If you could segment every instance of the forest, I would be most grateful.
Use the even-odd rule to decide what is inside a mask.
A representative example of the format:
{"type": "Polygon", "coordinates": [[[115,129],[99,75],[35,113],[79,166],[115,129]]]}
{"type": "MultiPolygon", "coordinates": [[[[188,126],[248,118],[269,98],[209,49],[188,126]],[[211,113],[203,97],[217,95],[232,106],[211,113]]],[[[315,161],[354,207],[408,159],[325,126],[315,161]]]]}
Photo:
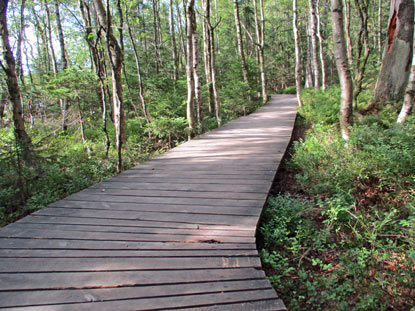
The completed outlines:
{"type": "Polygon", "coordinates": [[[0,227],[7,224],[170,149],[194,137],[254,111],[268,101],[270,93],[297,94],[299,106],[293,141],[277,176],[282,185],[275,185],[262,218],[258,234],[262,260],[270,281],[290,310],[415,310],[415,120],[413,113],[415,90],[415,63],[413,59],[414,3],[409,0],[148,0],[1,0],[0,5],[0,42],[1,48],[0,93],[0,227]]]}

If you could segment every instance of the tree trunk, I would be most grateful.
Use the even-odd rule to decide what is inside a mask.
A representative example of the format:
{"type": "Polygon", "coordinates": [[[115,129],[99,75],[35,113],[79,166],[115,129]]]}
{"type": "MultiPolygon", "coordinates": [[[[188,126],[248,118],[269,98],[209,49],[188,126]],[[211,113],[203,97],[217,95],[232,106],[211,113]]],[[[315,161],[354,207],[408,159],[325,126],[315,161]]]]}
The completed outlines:
{"type": "Polygon", "coordinates": [[[293,26],[295,45],[295,55],[296,59],[295,68],[295,73],[296,89],[297,99],[300,107],[302,107],[301,95],[301,91],[300,70],[300,52],[299,48],[298,31],[298,19],[297,4],[297,0],[293,0],[293,26]]]}
{"type": "Polygon", "coordinates": [[[309,0],[310,25],[311,45],[312,54],[312,58],[311,60],[313,72],[314,80],[314,86],[316,91],[320,89],[319,67],[318,60],[317,32],[316,29],[317,20],[314,5],[314,0],[309,0]]]}
{"type": "Polygon", "coordinates": [[[317,27],[317,35],[319,43],[319,51],[321,67],[322,83],[322,88],[323,92],[325,91],[326,87],[326,76],[325,69],[326,67],[324,58],[323,43],[321,32],[321,25],[320,10],[319,5],[320,7],[320,0],[317,0],[316,7],[317,27]]]}
{"type": "MultiPolygon", "coordinates": [[[[414,108],[415,92],[415,51],[413,54],[412,61],[411,72],[408,84],[406,89],[403,106],[397,120],[397,123],[404,123],[405,120],[409,114],[414,108]]],[[[414,41],[415,39],[415,31],[414,33],[414,41]]]]}
{"type": "Polygon", "coordinates": [[[0,34],[1,38],[0,43],[2,60],[1,65],[6,75],[6,81],[9,95],[9,99],[12,104],[13,110],[14,133],[17,144],[19,146],[23,160],[30,165],[34,160],[34,154],[32,142],[25,129],[25,127],[22,110],[22,103],[20,90],[16,73],[16,64],[9,41],[9,35],[7,23],[7,12],[8,0],[0,1],[0,34]]]}
{"type": "Polygon", "coordinates": [[[360,29],[358,35],[357,50],[355,70],[355,77],[353,81],[354,88],[353,99],[355,109],[357,109],[357,99],[362,90],[362,85],[365,74],[366,69],[366,65],[368,61],[370,54],[369,36],[368,27],[368,20],[369,0],[355,0],[355,3],[360,21],[360,29]],[[362,57],[362,51],[364,48],[364,53],[362,57]]]}
{"type": "MultiPolygon", "coordinates": [[[[104,67],[104,59],[103,52],[97,46],[100,41],[99,39],[95,44],[94,35],[92,31],[93,27],[92,25],[89,6],[83,0],[79,0],[79,5],[82,16],[84,22],[85,36],[85,40],[87,41],[93,61],[95,71],[97,75],[99,84],[98,97],[101,101],[102,127],[103,132],[104,136],[105,152],[105,158],[108,159],[109,151],[111,143],[109,137],[107,126],[107,104],[108,92],[106,91],[107,87],[107,84],[105,80],[106,75],[106,71],[104,67]]],[[[97,36],[100,37],[100,31],[98,31],[97,36]]]]}
{"type": "Polygon", "coordinates": [[[244,50],[242,36],[241,31],[241,27],[239,13],[239,7],[238,0],[233,0],[234,8],[234,12],[236,29],[238,48],[238,50],[240,55],[242,72],[244,81],[247,85],[249,85],[248,76],[248,72],[245,60],[244,50]]]}
{"type": "Polygon", "coordinates": [[[44,0],[45,7],[47,18],[47,24],[49,43],[51,51],[52,60],[53,64],[53,71],[55,76],[55,78],[58,71],[58,67],[57,63],[56,56],[53,44],[52,31],[51,21],[50,14],[49,6],[48,5],[47,0],[44,0]]]}
{"type": "MultiPolygon", "coordinates": [[[[60,16],[59,1],[55,0],[54,5],[55,3],[55,10],[57,26],[61,53],[62,71],[66,70],[68,67],[67,54],[65,45],[65,41],[63,33],[62,25],[60,16]]],[[[66,99],[61,99],[63,100],[60,100],[61,105],[62,119],[61,126],[63,131],[66,131],[67,129],[68,107],[68,103],[66,99]]]]}
{"type": "Polygon", "coordinates": [[[210,49],[210,0],[202,0],[203,10],[204,14],[203,23],[203,28],[204,50],[204,60],[205,70],[206,82],[208,87],[209,93],[209,113],[213,113],[215,110],[215,102],[212,81],[212,69],[210,49]]]}
{"type": "Polygon", "coordinates": [[[203,132],[203,107],[201,87],[199,67],[199,54],[198,47],[197,28],[196,14],[193,9],[192,21],[191,19],[192,29],[192,42],[193,48],[192,46],[193,54],[193,71],[195,91],[195,99],[197,115],[197,120],[200,128],[203,132]]]}
{"type": "Polygon", "coordinates": [[[194,132],[194,104],[195,86],[193,70],[193,56],[194,58],[193,49],[193,42],[192,44],[193,36],[193,32],[192,17],[194,13],[194,0],[187,0],[185,9],[186,17],[186,64],[187,86],[187,116],[189,132],[189,140],[193,138],[194,132]]]}
{"type": "Polygon", "coordinates": [[[160,27],[159,23],[160,23],[159,15],[158,2],[160,0],[152,0],[153,16],[154,36],[154,45],[155,59],[155,63],[156,73],[158,74],[160,69],[161,63],[160,65],[161,58],[160,54],[161,36],[159,32],[160,32],[160,27]]]}
{"type": "Polygon", "coordinates": [[[25,18],[24,14],[25,4],[26,0],[21,0],[20,12],[20,16],[19,27],[17,35],[17,46],[16,51],[17,49],[16,60],[16,73],[18,77],[24,86],[24,74],[22,64],[22,50],[21,48],[23,37],[25,18]]]}
{"type": "Polygon", "coordinates": [[[114,117],[114,122],[116,138],[116,144],[118,156],[117,163],[117,171],[121,171],[122,167],[122,149],[126,139],[125,133],[123,95],[122,82],[121,80],[122,74],[123,57],[121,49],[112,31],[111,24],[111,17],[109,7],[109,2],[107,2],[107,9],[105,9],[101,1],[102,0],[94,0],[94,5],[100,26],[106,34],[107,46],[107,51],[111,66],[112,78],[113,109],[114,117]]]}
{"type": "Polygon", "coordinates": [[[351,24],[351,15],[350,0],[344,0],[345,6],[345,16],[344,14],[345,20],[345,32],[346,38],[347,54],[350,66],[352,64],[353,58],[353,47],[350,30],[351,24]]]}
{"type": "Polygon", "coordinates": [[[340,115],[340,122],[342,137],[346,140],[348,140],[350,135],[349,128],[352,124],[352,118],[353,90],[351,76],[347,57],[346,44],[344,34],[343,14],[342,1],[340,0],[331,0],[332,6],[332,26],[333,30],[334,52],[340,83],[341,92],[340,115]]]}
{"type": "Polygon", "coordinates": [[[177,48],[175,34],[174,12],[173,7],[173,0],[170,0],[169,11],[169,23],[171,42],[172,48],[172,52],[173,72],[173,80],[177,82],[178,74],[178,63],[177,48]]]}
{"type": "Polygon", "coordinates": [[[259,0],[260,5],[261,25],[258,20],[257,4],[257,0],[253,0],[254,6],[254,10],[255,24],[257,41],[258,53],[260,68],[261,81],[262,93],[262,99],[264,104],[266,103],[268,98],[267,91],[267,85],[265,69],[264,58],[264,49],[265,41],[264,43],[265,35],[265,22],[264,17],[263,0],[259,0]]]}
{"type": "Polygon", "coordinates": [[[218,89],[216,75],[216,65],[215,44],[215,39],[214,32],[215,28],[218,24],[217,23],[215,27],[213,27],[209,23],[210,48],[209,50],[211,62],[211,70],[212,86],[215,104],[215,110],[218,127],[220,127],[222,123],[221,110],[221,104],[218,89]]]}
{"type": "Polygon", "coordinates": [[[3,91],[1,95],[0,102],[0,128],[3,128],[4,124],[4,119],[3,121],[4,115],[5,107],[8,100],[8,95],[4,88],[3,91]]]}
{"type": "Polygon", "coordinates": [[[127,17],[126,22],[127,20],[127,24],[128,32],[133,49],[135,59],[137,74],[138,82],[139,90],[138,88],[139,94],[139,96],[144,116],[148,124],[152,122],[151,121],[148,111],[145,99],[144,98],[143,90],[143,86],[141,74],[141,67],[140,65],[138,52],[132,31],[127,17]]]}
{"type": "Polygon", "coordinates": [[[382,60],[382,11],[383,1],[381,0],[379,0],[378,9],[378,30],[377,34],[378,38],[378,54],[379,64],[382,60]]]}
{"type": "Polygon", "coordinates": [[[384,48],[384,54],[382,64],[375,89],[374,98],[374,102],[392,100],[397,101],[402,100],[409,77],[411,66],[413,50],[414,12],[414,0],[392,0],[391,4],[387,35],[387,41],[384,48]]]}

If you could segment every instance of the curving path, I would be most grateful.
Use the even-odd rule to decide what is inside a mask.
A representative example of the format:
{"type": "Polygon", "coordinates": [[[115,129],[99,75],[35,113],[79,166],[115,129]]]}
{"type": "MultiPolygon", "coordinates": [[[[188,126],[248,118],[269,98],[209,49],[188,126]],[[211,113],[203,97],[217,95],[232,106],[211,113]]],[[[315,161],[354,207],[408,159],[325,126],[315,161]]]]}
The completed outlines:
{"type": "Polygon", "coordinates": [[[141,310],[221,310],[226,311],[285,310],[284,305],[265,278],[255,244],[256,226],[280,161],[289,143],[296,115],[297,100],[292,95],[275,95],[269,103],[251,115],[240,118],[180,146],[150,161],[146,162],[103,182],[57,202],[0,230],[0,311],[9,310],[69,311],[76,310],[106,311],[141,310]]]}

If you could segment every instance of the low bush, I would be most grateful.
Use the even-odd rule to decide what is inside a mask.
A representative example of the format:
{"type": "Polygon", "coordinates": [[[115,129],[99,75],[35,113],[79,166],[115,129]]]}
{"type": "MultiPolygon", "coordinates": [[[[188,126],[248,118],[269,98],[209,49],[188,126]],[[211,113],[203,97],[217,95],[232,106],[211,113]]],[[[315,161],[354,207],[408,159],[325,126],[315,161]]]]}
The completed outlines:
{"type": "Polygon", "coordinates": [[[304,139],[294,143],[289,167],[297,171],[296,180],[309,199],[286,195],[281,195],[269,200],[260,231],[264,237],[263,261],[268,269],[271,281],[291,310],[415,310],[415,161],[413,155],[415,151],[415,124],[411,117],[403,126],[395,123],[398,107],[386,106],[375,115],[367,115],[356,121],[351,131],[351,137],[347,143],[342,139],[338,129],[337,119],[330,115],[329,111],[335,108],[339,97],[331,98],[337,91],[332,89],[325,94],[312,91],[305,93],[304,106],[300,112],[312,126],[304,139]]]}

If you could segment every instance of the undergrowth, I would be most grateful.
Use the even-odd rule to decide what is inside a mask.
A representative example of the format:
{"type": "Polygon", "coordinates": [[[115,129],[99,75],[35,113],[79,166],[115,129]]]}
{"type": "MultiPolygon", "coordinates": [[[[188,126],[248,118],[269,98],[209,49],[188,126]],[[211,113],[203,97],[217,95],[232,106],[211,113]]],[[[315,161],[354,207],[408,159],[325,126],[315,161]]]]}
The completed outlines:
{"type": "Polygon", "coordinates": [[[260,230],[264,240],[264,248],[261,252],[263,262],[268,271],[271,282],[291,310],[415,310],[415,161],[413,155],[415,151],[415,119],[411,118],[403,125],[394,124],[400,106],[386,106],[376,115],[368,115],[356,120],[348,144],[342,139],[337,125],[339,93],[337,89],[333,88],[324,93],[306,92],[303,96],[304,107],[299,112],[312,126],[305,139],[294,143],[291,159],[287,165],[297,171],[296,180],[307,196],[300,196],[296,193],[280,195],[269,199],[260,230]]]}

